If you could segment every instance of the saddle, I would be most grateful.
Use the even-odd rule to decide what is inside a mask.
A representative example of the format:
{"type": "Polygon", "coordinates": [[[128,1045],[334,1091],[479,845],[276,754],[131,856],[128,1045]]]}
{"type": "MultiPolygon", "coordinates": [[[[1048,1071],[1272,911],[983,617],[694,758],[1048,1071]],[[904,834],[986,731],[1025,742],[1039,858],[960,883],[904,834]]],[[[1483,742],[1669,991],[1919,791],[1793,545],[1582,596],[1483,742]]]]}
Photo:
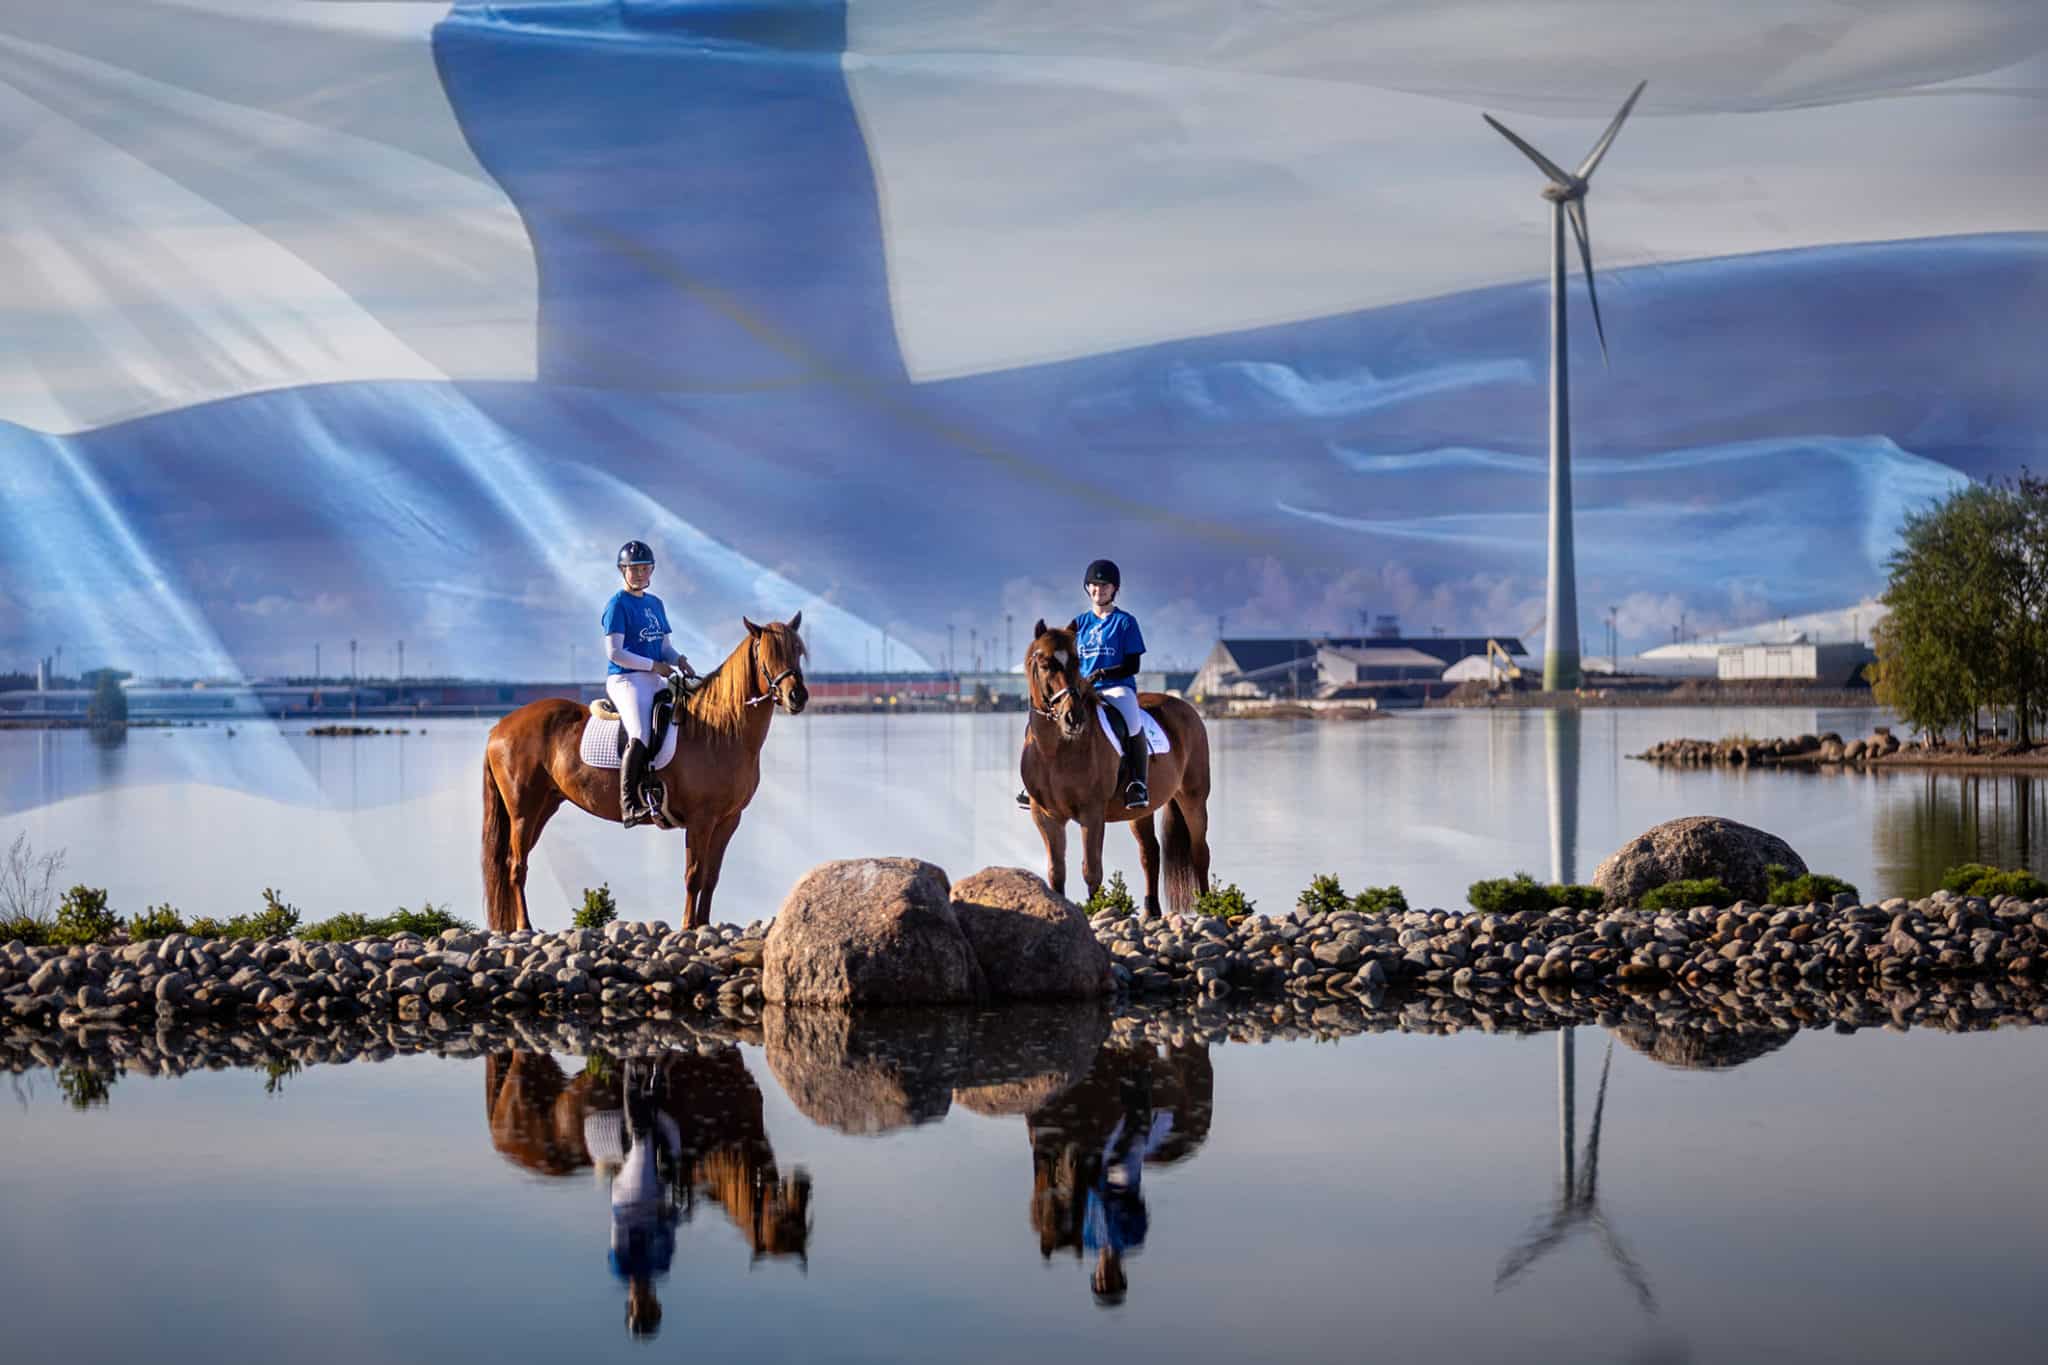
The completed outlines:
{"type": "MultiPolygon", "coordinates": [[[[589,766],[608,769],[619,769],[626,744],[625,727],[614,704],[607,698],[601,697],[588,704],[589,716],[581,736],[580,757],[589,766]]],[[[653,704],[648,747],[648,769],[650,773],[665,768],[672,759],[676,750],[674,718],[676,704],[691,690],[679,677],[657,694],[653,704]]]]}

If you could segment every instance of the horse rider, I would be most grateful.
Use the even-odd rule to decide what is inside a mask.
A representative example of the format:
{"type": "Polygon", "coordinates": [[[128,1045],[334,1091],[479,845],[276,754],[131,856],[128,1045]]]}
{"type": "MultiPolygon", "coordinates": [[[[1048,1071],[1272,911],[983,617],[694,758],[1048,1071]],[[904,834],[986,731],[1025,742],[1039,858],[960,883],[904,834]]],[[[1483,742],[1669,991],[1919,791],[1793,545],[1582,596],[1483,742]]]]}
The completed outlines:
{"type": "Polygon", "coordinates": [[[649,592],[655,561],[650,547],[640,540],[630,540],[618,551],[617,566],[624,585],[606,604],[602,619],[608,661],[606,692],[621,717],[628,740],[620,760],[622,824],[627,828],[652,821],[660,799],[647,781],[648,741],[654,700],[665,682],[678,667],[689,674],[690,664],[670,643],[671,629],[661,600],[649,592]]]}
{"type": "MultiPolygon", "coordinates": [[[[1072,620],[1081,677],[1093,682],[1096,697],[1114,710],[1122,722],[1124,770],[1131,775],[1121,795],[1126,809],[1142,809],[1151,803],[1147,783],[1149,755],[1135,683],[1146,644],[1135,616],[1115,605],[1121,582],[1119,567],[1109,559],[1096,559],[1084,573],[1084,586],[1091,608],[1072,620]]],[[[1029,793],[1018,793],[1019,807],[1029,809],[1029,793]]]]}

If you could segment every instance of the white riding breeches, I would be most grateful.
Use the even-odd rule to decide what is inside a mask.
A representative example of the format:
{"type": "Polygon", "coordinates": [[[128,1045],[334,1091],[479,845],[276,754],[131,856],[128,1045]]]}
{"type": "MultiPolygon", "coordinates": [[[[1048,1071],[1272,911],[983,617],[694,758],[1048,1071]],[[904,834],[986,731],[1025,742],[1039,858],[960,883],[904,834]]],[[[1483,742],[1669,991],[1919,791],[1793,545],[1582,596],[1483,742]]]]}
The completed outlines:
{"type": "Polygon", "coordinates": [[[1115,708],[1124,722],[1126,734],[1130,736],[1142,735],[1144,722],[1135,687],[1127,682],[1120,682],[1097,690],[1096,695],[1102,702],[1115,708]]]}
{"type": "Polygon", "coordinates": [[[666,684],[651,672],[635,670],[608,675],[605,686],[607,695],[617,708],[629,739],[647,743],[651,726],[651,715],[654,698],[666,684]]]}

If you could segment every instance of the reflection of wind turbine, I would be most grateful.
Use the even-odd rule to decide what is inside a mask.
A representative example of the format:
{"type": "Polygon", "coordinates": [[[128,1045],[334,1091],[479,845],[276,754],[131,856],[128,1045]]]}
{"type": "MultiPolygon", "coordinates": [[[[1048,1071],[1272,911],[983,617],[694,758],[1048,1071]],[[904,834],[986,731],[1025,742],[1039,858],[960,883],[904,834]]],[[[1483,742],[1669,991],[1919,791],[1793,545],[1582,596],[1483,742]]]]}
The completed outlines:
{"type": "Polygon", "coordinates": [[[1545,690],[1574,689],[1580,684],[1580,672],[1571,504],[1569,395],[1565,287],[1564,223],[1568,214],[1580,254],[1603,359],[1608,357],[1595,286],[1585,199],[1591,175],[1607,151],[1647,82],[1640,82],[1575,173],[1565,171],[1490,115],[1481,116],[1537,165],[1549,179],[1541,194],[1553,204],[1551,307],[1549,572],[1546,606],[1546,637],[1543,686],[1545,690]]]}
{"type": "Polygon", "coordinates": [[[1574,1133],[1574,1069],[1571,1049],[1562,1050],[1560,1056],[1561,1181],[1556,1205],[1549,1217],[1536,1224],[1527,1238],[1504,1258],[1496,1277],[1496,1292],[1506,1288],[1581,1226],[1591,1226],[1646,1312],[1657,1312],[1656,1298],[1645,1274],[1596,1203],[1600,1137],[1613,1043],[1607,1045],[1581,1172],[1574,1168],[1572,1144],[1574,1133]]]}

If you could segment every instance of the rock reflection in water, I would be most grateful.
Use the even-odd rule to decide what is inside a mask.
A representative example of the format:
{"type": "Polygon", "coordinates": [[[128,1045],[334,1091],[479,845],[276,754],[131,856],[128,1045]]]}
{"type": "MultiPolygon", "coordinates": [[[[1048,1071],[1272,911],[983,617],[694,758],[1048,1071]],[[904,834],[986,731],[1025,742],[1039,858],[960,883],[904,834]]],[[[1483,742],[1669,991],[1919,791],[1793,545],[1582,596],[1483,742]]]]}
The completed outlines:
{"type": "Polygon", "coordinates": [[[551,1055],[513,1051],[486,1058],[486,1102],[493,1146],[515,1165],[553,1177],[594,1166],[607,1180],[612,1213],[609,1262],[627,1286],[627,1328],[635,1335],[653,1335],[662,1316],[654,1285],[670,1268],[677,1223],[692,1221],[702,1200],[719,1207],[747,1241],[753,1259],[807,1256],[812,1182],[803,1169],[781,1176],[765,1131],[762,1097],[734,1045],[618,1059],[594,1053],[578,1076],[569,1080],[551,1055]]]}
{"type": "Polygon", "coordinates": [[[798,1111],[819,1125],[855,1136],[871,1136],[944,1118],[955,1099],[983,1114],[1023,1113],[1042,1098],[1060,1092],[1083,1075],[1109,1027],[1110,1011],[1105,1001],[1068,1004],[1012,1005],[999,1010],[886,1008],[849,1012],[824,1008],[771,1006],[762,1016],[768,1066],[798,1111]]]}

